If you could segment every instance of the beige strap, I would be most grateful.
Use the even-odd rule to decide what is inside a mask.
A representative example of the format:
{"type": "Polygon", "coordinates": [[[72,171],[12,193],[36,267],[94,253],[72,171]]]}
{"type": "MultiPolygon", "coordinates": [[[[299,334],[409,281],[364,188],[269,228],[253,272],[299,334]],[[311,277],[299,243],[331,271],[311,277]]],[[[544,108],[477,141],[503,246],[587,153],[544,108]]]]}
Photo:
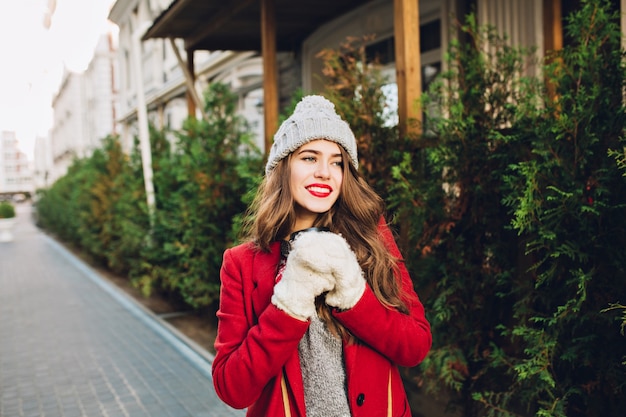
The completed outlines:
{"type": "Polygon", "coordinates": [[[391,367],[389,371],[388,388],[388,408],[387,417],[392,417],[392,387],[391,383],[392,379],[392,372],[391,367]]]}
{"type": "Polygon", "coordinates": [[[284,373],[281,372],[281,388],[284,407],[285,417],[291,417],[290,407],[289,402],[286,384],[284,373]]]}

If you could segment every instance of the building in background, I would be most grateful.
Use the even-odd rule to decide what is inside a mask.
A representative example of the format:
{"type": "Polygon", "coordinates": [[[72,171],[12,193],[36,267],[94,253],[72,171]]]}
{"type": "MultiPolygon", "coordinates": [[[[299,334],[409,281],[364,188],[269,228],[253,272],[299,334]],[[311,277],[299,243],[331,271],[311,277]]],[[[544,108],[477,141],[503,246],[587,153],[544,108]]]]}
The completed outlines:
{"type": "Polygon", "coordinates": [[[121,125],[120,135],[124,149],[128,152],[139,132],[138,123],[138,101],[145,102],[149,122],[158,129],[179,129],[190,113],[201,118],[202,96],[209,82],[218,82],[226,83],[239,97],[238,113],[247,119],[261,146],[262,144],[263,121],[261,108],[262,100],[262,67],[260,55],[255,51],[236,52],[219,50],[215,51],[200,51],[189,53],[185,51],[183,42],[179,40],[172,42],[168,39],[154,39],[143,41],[139,39],[158,16],[174,3],[170,0],[118,0],[112,8],[108,18],[119,26],[118,64],[119,68],[119,121],[121,125]],[[194,93],[188,86],[193,85],[196,97],[201,103],[195,103],[191,111],[189,104],[194,93]],[[185,72],[192,62],[194,69],[191,83],[185,72]],[[142,84],[137,83],[138,75],[142,84]]]}
{"type": "Polygon", "coordinates": [[[34,187],[32,174],[26,154],[21,151],[18,146],[18,140],[14,131],[2,131],[0,143],[0,198],[6,198],[15,197],[27,194],[31,196],[34,191],[34,187]]]}
{"type": "Polygon", "coordinates": [[[53,162],[53,166],[50,174],[52,182],[64,175],[75,158],[79,158],[84,155],[84,147],[83,142],[87,137],[84,116],[81,111],[83,104],[83,79],[80,74],[67,71],[64,75],[59,91],[52,101],[53,113],[53,124],[50,134],[50,144],[53,162]]]}
{"type": "Polygon", "coordinates": [[[117,111],[118,99],[116,50],[117,42],[116,30],[101,36],[87,69],[82,73],[66,71],[59,89],[52,102],[53,112],[53,125],[50,131],[50,141],[37,141],[35,152],[40,154],[51,155],[52,167],[38,166],[43,160],[36,160],[35,172],[47,172],[46,183],[51,184],[66,173],[75,158],[82,158],[90,156],[94,150],[100,147],[103,139],[110,135],[117,134],[117,111]],[[40,147],[49,147],[49,149],[37,149],[40,147]]]}
{"type": "Polygon", "coordinates": [[[84,111],[88,117],[85,118],[88,153],[101,146],[102,138],[119,133],[117,119],[119,112],[119,103],[118,99],[119,87],[119,76],[117,66],[117,26],[107,34],[101,36],[95,50],[94,55],[83,75],[84,81],[85,106],[84,111]]]}
{"type": "Polygon", "coordinates": [[[38,136],[35,141],[34,154],[32,164],[34,169],[33,172],[33,182],[35,191],[48,188],[52,183],[52,176],[53,164],[52,149],[50,145],[50,136],[38,136]]]}

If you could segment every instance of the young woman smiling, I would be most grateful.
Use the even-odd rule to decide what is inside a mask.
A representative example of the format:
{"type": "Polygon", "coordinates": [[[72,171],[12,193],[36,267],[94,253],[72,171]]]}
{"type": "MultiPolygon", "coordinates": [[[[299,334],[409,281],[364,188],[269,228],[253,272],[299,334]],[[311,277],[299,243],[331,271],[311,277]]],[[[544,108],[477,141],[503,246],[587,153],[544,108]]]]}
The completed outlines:
{"type": "Polygon", "coordinates": [[[293,230],[301,230],[312,227],[319,214],[328,212],[338,199],[343,179],[343,159],[338,143],[324,140],[315,140],[303,145],[291,155],[290,171],[290,190],[295,203],[295,209],[296,223],[293,230]]]}
{"type": "Polygon", "coordinates": [[[266,174],[248,214],[246,242],[225,251],[221,274],[222,283],[213,374],[216,391],[223,401],[235,408],[247,408],[247,416],[295,416],[322,417],[367,416],[376,417],[412,415],[397,366],[413,367],[423,360],[431,346],[430,327],[394,239],[385,222],[383,201],[359,175],[356,140],[348,124],[337,115],[332,103],[320,96],[306,96],[277,131],[266,167],[266,174]]]}

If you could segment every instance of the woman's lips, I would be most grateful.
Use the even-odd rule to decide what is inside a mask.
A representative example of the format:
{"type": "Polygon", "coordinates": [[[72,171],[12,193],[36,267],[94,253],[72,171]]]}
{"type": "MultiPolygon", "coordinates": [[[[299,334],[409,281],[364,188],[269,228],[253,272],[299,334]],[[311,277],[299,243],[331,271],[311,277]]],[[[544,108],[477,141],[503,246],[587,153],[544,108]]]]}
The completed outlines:
{"type": "Polygon", "coordinates": [[[325,197],[329,196],[332,192],[332,187],[329,186],[324,184],[313,184],[306,187],[307,191],[312,195],[316,197],[325,197]]]}

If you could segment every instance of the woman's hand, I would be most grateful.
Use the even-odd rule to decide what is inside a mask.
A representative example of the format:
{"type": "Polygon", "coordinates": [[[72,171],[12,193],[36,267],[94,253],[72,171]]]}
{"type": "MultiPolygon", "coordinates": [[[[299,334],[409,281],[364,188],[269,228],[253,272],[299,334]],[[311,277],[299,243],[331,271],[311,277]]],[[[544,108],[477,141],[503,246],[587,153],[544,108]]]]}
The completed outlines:
{"type": "Polygon", "coordinates": [[[307,320],[316,314],[315,298],[325,292],[332,290],[335,286],[335,279],[329,265],[322,260],[326,257],[323,249],[318,241],[318,236],[327,232],[310,231],[299,235],[292,243],[283,274],[281,279],[274,287],[274,293],[271,300],[274,305],[291,315],[302,320],[307,320]]]}
{"type": "Polygon", "coordinates": [[[362,270],[358,262],[355,254],[342,236],[337,234],[327,232],[322,234],[319,244],[325,253],[325,262],[335,278],[335,287],[327,294],[325,299],[327,304],[342,310],[346,310],[352,308],[359,300],[365,291],[366,283],[362,270]]]}
{"type": "Polygon", "coordinates": [[[326,296],[326,304],[344,310],[352,308],[358,301],[365,291],[366,283],[360,266],[354,253],[347,242],[341,235],[329,232],[310,231],[297,236],[292,245],[293,249],[289,256],[287,266],[292,259],[292,255],[298,258],[298,263],[307,269],[314,271],[320,276],[332,276],[331,280],[333,285],[326,296]]]}

